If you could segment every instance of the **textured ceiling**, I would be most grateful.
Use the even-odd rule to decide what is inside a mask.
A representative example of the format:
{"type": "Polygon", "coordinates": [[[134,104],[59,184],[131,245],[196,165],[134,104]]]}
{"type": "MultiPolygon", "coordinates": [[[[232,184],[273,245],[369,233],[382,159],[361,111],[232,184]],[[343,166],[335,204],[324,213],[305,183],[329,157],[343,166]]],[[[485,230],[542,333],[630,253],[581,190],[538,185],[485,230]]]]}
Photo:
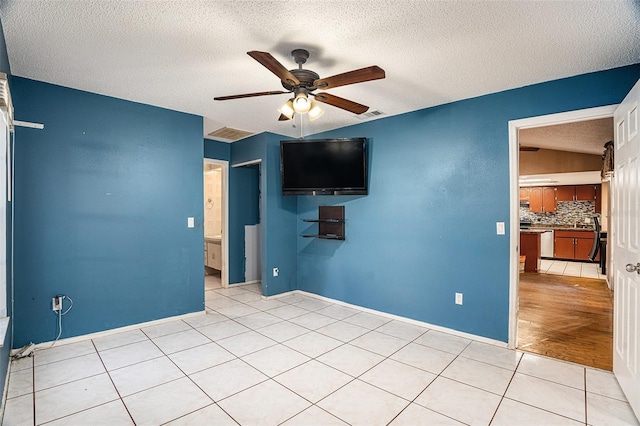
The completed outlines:
{"type": "Polygon", "coordinates": [[[613,118],[605,118],[601,119],[555,125],[519,130],[518,139],[521,146],[526,147],[534,147],[590,154],[602,155],[604,150],[604,144],[609,141],[613,140],[614,135],[613,124],[613,118]]]}
{"type": "MultiPolygon", "coordinates": [[[[24,77],[205,116],[205,134],[224,126],[254,132],[267,131],[297,137],[362,122],[352,114],[324,104],[325,114],[313,123],[305,119],[294,128],[291,122],[277,122],[277,108],[289,98],[285,95],[216,102],[214,96],[283,89],[276,77],[245,53],[251,50],[268,51],[289,69],[296,68],[289,54],[293,48],[306,48],[312,55],[305,66],[324,77],[375,64],[386,70],[387,79],[331,89],[327,92],[365,104],[387,116],[539,82],[640,62],[640,6],[634,1],[441,1],[201,1],[1,0],[0,9],[12,74],[24,77]]],[[[18,119],[30,120],[17,110],[18,119]]]]}

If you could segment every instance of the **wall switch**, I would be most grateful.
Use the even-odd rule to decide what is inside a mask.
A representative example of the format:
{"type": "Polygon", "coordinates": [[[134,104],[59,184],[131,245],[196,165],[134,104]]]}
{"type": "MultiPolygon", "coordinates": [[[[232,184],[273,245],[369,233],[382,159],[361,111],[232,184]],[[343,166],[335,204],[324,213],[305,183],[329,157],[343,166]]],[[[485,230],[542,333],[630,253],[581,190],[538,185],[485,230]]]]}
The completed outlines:
{"type": "Polygon", "coordinates": [[[279,275],[279,268],[275,267],[277,268],[273,268],[273,276],[276,277],[279,275]]]}
{"type": "Polygon", "coordinates": [[[60,311],[62,308],[62,297],[58,296],[53,298],[52,299],[52,310],[58,312],[56,311],[60,311]]]}
{"type": "Polygon", "coordinates": [[[188,217],[188,228],[194,228],[194,217],[188,217]]]}
{"type": "Polygon", "coordinates": [[[496,222],[496,227],[497,235],[505,235],[505,223],[503,222],[496,222]]]}
{"type": "Polygon", "coordinates": [[[460,305],[464,304],[463,303],[463,294],[461,293],[455,293],[455,304],[460,305]]]}

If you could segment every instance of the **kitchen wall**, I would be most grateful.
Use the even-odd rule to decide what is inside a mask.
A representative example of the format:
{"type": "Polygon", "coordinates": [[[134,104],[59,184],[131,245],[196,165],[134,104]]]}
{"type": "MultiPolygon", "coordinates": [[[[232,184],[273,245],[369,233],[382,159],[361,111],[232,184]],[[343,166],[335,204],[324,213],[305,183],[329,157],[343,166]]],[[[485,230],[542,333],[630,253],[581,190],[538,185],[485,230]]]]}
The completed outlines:
{"type": "Polygon", "coordinates": [[[600,171],[602,166],[602,156],[589,154],[562,151],[545,149],[541,149],[537,151],[520,151],[519,156],[519,174],[524,175],[573,172],[592,171],[600,171]]]}
{"type": "Polygon", "coordinates": [[[557,211],[546,213],[531,212],[528,205],[527,207],[520,206],[520,216],[521,220],[526,220],[530,221],[534,224],[541,225],[565,226],[570,227],[577,223],[579,225],[589,225],[587,221],[591,219],[590,226],[593,226],[593,217],[597,216],[600,223],[602,222],[600,213],[595,213],[595,203],[592,201],[571,201],[565,202],[559,201],[557,204],[557,211]]]}
{"type": "Polygon", "coordinates": [[[210,236],[221,235],[222,231],[222,170],[219,168],[211,168],[211,165],[205,165],[204,177],[204,236],[210,236]]]}

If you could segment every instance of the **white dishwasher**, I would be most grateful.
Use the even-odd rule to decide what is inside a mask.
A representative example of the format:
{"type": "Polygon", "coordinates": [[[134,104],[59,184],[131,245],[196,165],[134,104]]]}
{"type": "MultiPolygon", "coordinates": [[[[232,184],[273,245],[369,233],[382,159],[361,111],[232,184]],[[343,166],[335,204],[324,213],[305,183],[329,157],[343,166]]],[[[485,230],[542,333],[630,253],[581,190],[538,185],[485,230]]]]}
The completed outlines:
{"type": "Polygon", "coordinates": [[[541,252],[540,254],[542,258],[554,258],[554,231],[550,230],[541,234],[541,252]]]}

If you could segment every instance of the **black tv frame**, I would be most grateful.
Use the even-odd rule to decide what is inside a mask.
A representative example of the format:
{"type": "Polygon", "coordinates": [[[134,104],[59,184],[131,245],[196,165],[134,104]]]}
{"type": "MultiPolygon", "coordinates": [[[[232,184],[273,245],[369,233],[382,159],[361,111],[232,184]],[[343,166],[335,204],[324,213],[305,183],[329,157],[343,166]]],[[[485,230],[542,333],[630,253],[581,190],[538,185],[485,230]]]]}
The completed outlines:
{"type": "Polygon", "coordinates": [[[302,139],[280,140],[280,164],[282,191],[282,195],[310,195],[314,196],[323,195],[368,195],[368,140],[364,137],[355,137],[351,138],[332,138],[310,139],[302,139]],[[283,149],[283,145],[293,143],[297,144],[304,143],[313,143],[324,142],[337,143],[352,142],[354,141],[361,141],[363,144],[362,158],[363,158],[364,187],[360,188],[347,187],[343,188],[305,188],[285,189],[284,185],[284,172],[283,149]]]}

